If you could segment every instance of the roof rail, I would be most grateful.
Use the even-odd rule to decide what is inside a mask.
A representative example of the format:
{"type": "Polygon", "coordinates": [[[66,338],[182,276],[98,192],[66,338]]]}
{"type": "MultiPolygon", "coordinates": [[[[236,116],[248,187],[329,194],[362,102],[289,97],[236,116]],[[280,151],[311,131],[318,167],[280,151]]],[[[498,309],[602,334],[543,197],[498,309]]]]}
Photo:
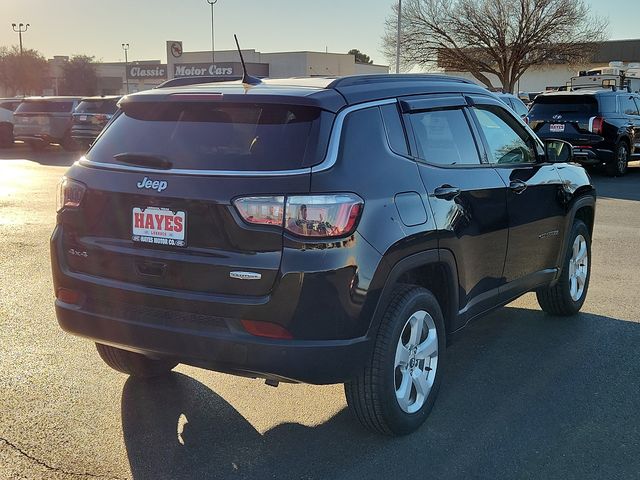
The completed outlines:
{"type": "Polygon", "coordinates": [[[437,74],[371,74],[369,75],[355,75],[342,77],[338,78],[329,84],[326,88],[333,89],[340,87],[352,86],[364,84],[379,83],[391,83],[399,80],[421,82],[429,81],[440,82],[456,82],[477,85],[473,81],[460,77],[437,74]]]}

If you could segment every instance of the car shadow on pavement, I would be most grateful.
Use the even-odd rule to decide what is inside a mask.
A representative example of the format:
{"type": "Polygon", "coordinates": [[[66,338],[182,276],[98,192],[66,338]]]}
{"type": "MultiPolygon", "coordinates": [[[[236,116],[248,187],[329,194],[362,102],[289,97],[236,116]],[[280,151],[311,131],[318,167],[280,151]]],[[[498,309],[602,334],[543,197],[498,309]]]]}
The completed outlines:
{"type": "Polygon", "coordinates": [[[596,191],[599,198],[611,198],[615,199],[640,201],[640,162],[630,162],[626,175],[621,177],[609,177],[601,170],[588,170],[596,189],[596,191]]]}
{"type": "MultiPolygon", "coordinates": [[[[564,319],[548,316],[538,311],[506,307],[475,324],[447,351],[443,383],[437,403],[425,426],[411,436],[390,439],[363,431],[346,408],[318,427],[282,423],[262,435],[223,398],[198,381],[177,372],[158,380],[127,379],[122,396],[122,417],[124,437],[133,479],[229,478],[383,478],[420,477],[447,478],[635,478],[640,469],[640,423],[638,419],[640,324],[586,313],[564,319]],[[187,419],[180,443],[177,431],[181,414],[187,419]]],[[[322,402],[322,398],[303,398],[301,393],[300,402],[322,402]]]]}

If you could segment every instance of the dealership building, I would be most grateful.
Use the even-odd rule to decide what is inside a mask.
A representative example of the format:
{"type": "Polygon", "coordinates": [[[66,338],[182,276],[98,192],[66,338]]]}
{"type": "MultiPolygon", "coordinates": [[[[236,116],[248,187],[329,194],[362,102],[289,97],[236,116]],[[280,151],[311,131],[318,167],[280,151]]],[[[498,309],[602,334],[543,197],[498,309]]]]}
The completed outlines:
{"type": "MultiPolygon", "coordinates": [[[[235,78],[242,75],[242,68],[239,55],[236,50],[215,51],[215,55],[210,51],[187,52],[183,50],[182,41],[166,41],[167,63],[156,60],[130,61],[127,65],[123,62],[95,63],[98,80],[98,94],[125,94],[150,89],[171,78],[193,76],[217,76],[235,78]]],[[[254,76],[275,78],[321,76],[338,76],[360,74],[389,73],[389,66],[357,63],[354,55],[348,54],[309,51],[264,53],[250,49],[241,51],[249,73],[254,76]]],[[[49,61],[50,69],[49,87],[42,94],[56,95],[62,76],[62,67],[69,57],[57,56],[49,61]]]]}

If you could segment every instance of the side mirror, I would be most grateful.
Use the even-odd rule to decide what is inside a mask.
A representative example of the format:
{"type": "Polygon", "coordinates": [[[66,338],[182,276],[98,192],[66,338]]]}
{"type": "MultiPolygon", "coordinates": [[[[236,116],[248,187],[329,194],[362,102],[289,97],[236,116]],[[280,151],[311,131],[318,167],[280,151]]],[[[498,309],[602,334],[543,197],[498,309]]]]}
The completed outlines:
{"type": "Polygon", "coordinates": [[[557,139],[544,139],[546,161],[553,163],[562,163],[571,162],[573,159],[573,146],[569,142],[557,139]]]}

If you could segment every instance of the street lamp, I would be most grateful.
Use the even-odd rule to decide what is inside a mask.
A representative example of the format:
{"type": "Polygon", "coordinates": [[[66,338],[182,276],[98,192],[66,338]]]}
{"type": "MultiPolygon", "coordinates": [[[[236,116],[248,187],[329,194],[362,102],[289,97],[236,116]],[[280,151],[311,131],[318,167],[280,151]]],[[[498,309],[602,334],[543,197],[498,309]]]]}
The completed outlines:
{"type": "Polygon", "coordinates": [[[23,50],[22,33],[26,32],[31,24],[26,24],[20,23],[17,25],[14,23],[12,23],[12,27],[14,32],[19,33],[19,37],[20,53],[22,56],[23,50]]]}
{"type": "Polygon", "coordinates": [[[398,11],[397,28],[396,51],[396,74],[400,74],[400,52],[401,30],[401,20],[402,0],[398,0],[398,11]]]}
{"type": "Polygon", "coordinates": [[[127,43],[122,43],[122,49],[124,50],[125,58],[125,75],[126,89],[126,93],[129,94],[128,70],[128,54],[129,44],[127,43]]]}
{"type": "Polygon", "coordinates": [[[211,9],[211,40],[212,48],[211,46],[212,54],[212,64],[215,65],[215,53],[214,30],[214,6],[217,2],[219,0],[206,0],[209,5],[210,5],[211,9]]]}

